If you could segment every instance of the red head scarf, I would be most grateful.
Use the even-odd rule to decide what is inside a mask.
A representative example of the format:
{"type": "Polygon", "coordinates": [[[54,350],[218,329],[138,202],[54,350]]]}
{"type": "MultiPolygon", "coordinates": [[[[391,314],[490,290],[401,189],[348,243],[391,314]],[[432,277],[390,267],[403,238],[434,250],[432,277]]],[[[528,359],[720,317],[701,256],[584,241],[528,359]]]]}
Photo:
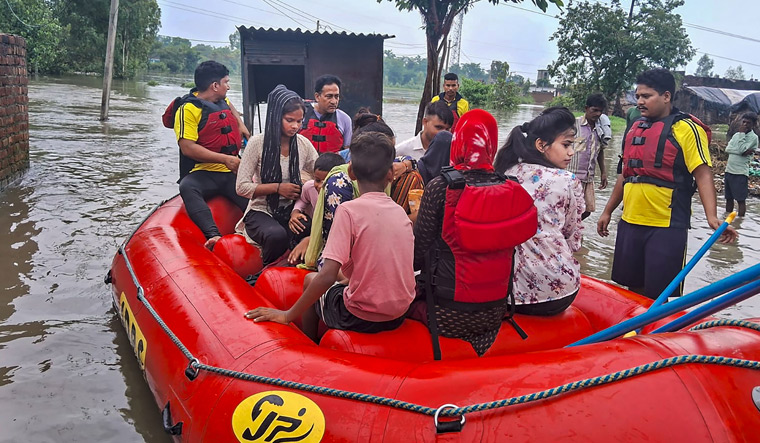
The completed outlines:
{"type": "Polygon", "coordinates": [[[458,121],[453,133],[450,152],[450,165],[459,170],[483,170],[489,172],[494,170],[493,163],[498,147],[498,130],[495,118],[489,113],[481,109],[474,109],[464,114],[458,121]]]}

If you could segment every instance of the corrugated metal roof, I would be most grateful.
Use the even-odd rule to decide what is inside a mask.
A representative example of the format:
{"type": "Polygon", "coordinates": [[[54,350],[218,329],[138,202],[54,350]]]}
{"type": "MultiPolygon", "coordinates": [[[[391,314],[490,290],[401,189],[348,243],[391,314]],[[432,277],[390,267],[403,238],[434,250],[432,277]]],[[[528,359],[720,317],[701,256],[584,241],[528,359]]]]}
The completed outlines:
{"type": "Polygon", "coordinates": [[[361,34],[344,32],[332,32],[322,31],[318,32],[307,30],[303,32],[300,28],[292,29],[284,29],[247,27],[240,25],[237,30],[255,33],[274,34],[296,35],[311,36],[319,35],[322,36],[340,36],[372,38],[380,38],[384,39],[395,38],[395,35],[379,34],[361,34]]]}

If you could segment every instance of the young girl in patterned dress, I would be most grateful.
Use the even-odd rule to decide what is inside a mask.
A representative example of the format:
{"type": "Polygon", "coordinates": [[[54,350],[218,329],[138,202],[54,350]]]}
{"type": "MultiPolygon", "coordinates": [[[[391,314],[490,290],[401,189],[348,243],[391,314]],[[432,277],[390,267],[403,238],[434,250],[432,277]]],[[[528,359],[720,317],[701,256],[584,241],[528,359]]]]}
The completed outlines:
{"type": "Polygon", "coordinates": [[[568,308],[577,294],[580,286],[580,266],[572,254],[581,248],[583,226],[581,220],[585,207],[582,184],[571,172],[565,170],[574,154],[575,116],[565,107],[553,107],[545,110],[535,119],[512,130],[507,141],[497,155],[494,164],[496,170],[510,176],[514,176],[523,187],[533,198],[538,211],[538,229],[536,235],[516,248],[514,263],[513,286],[517,313],[532,315],[556,315],[568,308]]]}

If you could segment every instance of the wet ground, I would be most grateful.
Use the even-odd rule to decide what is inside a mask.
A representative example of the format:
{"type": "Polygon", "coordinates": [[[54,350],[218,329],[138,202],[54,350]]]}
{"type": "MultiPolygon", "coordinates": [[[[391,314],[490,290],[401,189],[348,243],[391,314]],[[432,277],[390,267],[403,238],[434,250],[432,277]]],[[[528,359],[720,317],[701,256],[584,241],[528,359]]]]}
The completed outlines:
{"type": "MultiPolygon", "coordinates": [[[[168,102],[185,91],[178,86],[115,82],[109,122],[98,122],[101,79],[88,77],[32,80],[29,89],[31,168],[20,181],[0,194],[0,405],[0,442],[97,441],[105,442],[168,441],[161,427],[159,410],[143,378],[125,334],[113,310],[109,289],[102,282],[118,246],[152,206],[177,193],[177,148],[173,132],[160,126],[160,116],[168,102]]],[[[732,274],[760,261],[760,205],[754,200],[748,203],[748,216],[734,223],[741,235],[737,244],[714,246],[689,277],[685,287],[689,291],[732,274]]],[[[603,239],[595,234],[595,214],[588,219],[584,247],[578,257],[586,274],[605,279],[609,278],[615,234],[603,239]]],[[[413,134],[417,105],[400,103],[387,103],[382,114],[402,141],[413,134]]],[[[510,129],[540,113],[539,107],[524,107],[498,117],[502,143],[510,129]]],[[[691,256],[710,235],[701,206],[696,199],[689,251],[691,256]]],[[[750,300],[723,312],[724,316],[739,318],[760,316],[760,300],[750,300]]],[[[239,109],[243,107],[238,86],[229,95],[239,109]]],[[[598,192],[597,205],[601,211],[610,189],[598,192]]],[[[616,161],[616,152],[607,152],[609,165],[616,161]]]]}

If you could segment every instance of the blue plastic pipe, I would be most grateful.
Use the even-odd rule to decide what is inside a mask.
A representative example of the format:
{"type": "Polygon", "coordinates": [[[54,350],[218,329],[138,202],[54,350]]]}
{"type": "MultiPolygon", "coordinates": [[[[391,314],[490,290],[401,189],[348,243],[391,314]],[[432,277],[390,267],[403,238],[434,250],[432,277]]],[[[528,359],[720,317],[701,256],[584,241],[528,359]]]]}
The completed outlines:
{"type": "Polygon", "coordinates": [[[667,324],[656,329],[651,333],[657,333],[677,331],[706,317],[749,298],[760,293],[760,280],[756,280],[737,289],[706,304],[667,324]]]}
{"type": "Polygon", "coordinates": [[[674,301],[650,310],[644,313],[598,332],[567,346],[569,347],[598,342],[612,339],[678,312],[701,303],[760,278],[760,263],[746,269],[679,298],[674,301]]]}
{"type": "Polygon", "coordinates": [[[710,247],[714,244],[727,228],[737,215],[737,212],[731,212],[726,219],[715,231],[702,246],[659,296],[649,308],[651,310],[663,304],[673,292],[683,281],[687,275],[694,267],[704,255],[710,247]]]}

